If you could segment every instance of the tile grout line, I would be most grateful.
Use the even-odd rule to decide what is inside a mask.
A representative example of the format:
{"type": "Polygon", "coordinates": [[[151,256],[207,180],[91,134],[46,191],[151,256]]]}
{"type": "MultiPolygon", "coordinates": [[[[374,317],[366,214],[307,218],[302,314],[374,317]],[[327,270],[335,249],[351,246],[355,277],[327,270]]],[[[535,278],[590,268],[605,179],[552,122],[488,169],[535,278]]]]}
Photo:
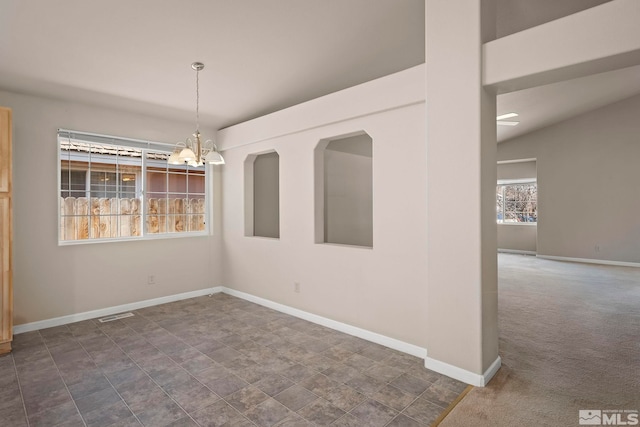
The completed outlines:
{"type": "MultiPolygon", "coordinates": [[[[419,394],[407,405],[400,411],[390,407],[374,399],[373,396],[368,396],[355,389],[354,390],[365,397],[365,400],[359,404],[354,406],[351,410],[347,411],[341,416],[337,418],[334,422],[343,417],[347,414],[351,414],[351,411],[364,403],[368,400],[373,400],[379,403],[385,407],[397,413],[389,422],[391,422],[407,408],[416,401],[424,394],[426,393],[426,390],[419,394]]],[[[173,336],[178,339],[186,345],[192,347],[194,347],[187,343],[177,336],[174,333],[163,327],[153,320],[146,317],[143,314],[137,313],[148,321],[153,323],[173,336]]],[[[401,374],[386,382],[385,381],[385,386],[388,385],[397,388],[390,383],[405,374],[409,375],[410,377],[415,378],[426,383],[433,384],[433,382],[425,381],[418,378],[414,376],[404,369],[401,374]]],[[[388,356],[380,361],[369,357],[361,353],[366,350],[363,348],[361,348],[356,351],[351,353],[360,355],[369,359],[376,363],[383,363],[387,360],[393,356],[388,356]]],[[[316,372],[315,376],[319,374],[329,378],[323,373],[327,370],[319,371],[315,369],[306,365],[301,361],[292,360],[292,361],[316,372]]],[[[255,326],[245,322],[240,319],[238,320],[240,321],[248,326],[257,328],[258,329],[279,336],[272,331],[255,326]]],[[[360,373],[366,376],[372,378],[366,374],[367,369],[363,370],[359,370],[359,369],[349,365],[344,365],[352,368],[356,370],[360,373]]],[[[314,339],[316,338],[308,334],[307,332],[298,330],[294,328],[290,328],[297,332],[314,339]]],[[[243,354],[244,354],[241,350],[237,350],[233,347],[221,342],[224,346],[233,350],[238,351],[243,354]]],[[[315,401],[308,404],[301,408],[297,411],[290,411],[293,413],[299,415],[298,411],[310,405],[315,402],[315,401]]],[[[282,338],[286,341],[291,345],[299,347],[295,342],[289,341],[284,338],[282,338]]],[[[353,389],[354,388],[343,382],[332,380],[339,383],[340,385],[344,385],[353,389]]],[[[279,394],[289,389],[295,385],[299,385],[299,382],[294,382],[294,384],[286,389],[277,394],[279,394]]],[[[323,356],[322,352],[317,352],[313,351],[314,354],[320,356],[326,357],[328,356],[323,356]]],[[[221,399],[230,406],[233,407],[225,398],[221,396],[221,399]]],[[[309,390],[313,394],[317,397],[326,401],[323,397],[316,394],[309,390]]],[[[252,339],[248,339],[258,345],[262,345],[252,339]]],[[[251,312],[241,309],[237,309],[247,313],[251,313],[251,312]]],[[[342,363],[342,362],[329,358],[331,360],[338,363],[342,363]]],[[[151,342],[150,344],[160,351],[163,351],[154,346],[151,342]]],[[[310,422],[312,422],[304,417],[302,418],[310,422]]],[[[275,396],[270,396],[271,398],[275,398],[275,396]]],[[[411,419],[408,415],[403,414],[411,419]]],[[[215,363],[219,364],[219,363],[214,360],[215,363]]],[[[230,370],[228,369],[222,365],[225,369],[230,370]]],[[[234,375],[234,372],[229,371],[234,375]]],[[[250,387],[253,384],[249,383],[250,387]]],[[[290,409],[284,405],[285,408],[290,409]]],[[[272,348],[268,346],[264,347],[272,348]]],[[[279,320],[275,320],[276,322],[279,320]]],[[[401,391],[401,389],[397,389],[401,391]]]]}
{"type": "MultiPolygon", "coordinates": [[[[139,423],[140,425],[144,425],[143,424],[135,413],[130,407],[129,405],[121,395],[114,385],[112,384],[107,375],[105,375],[101,368],[99,368],[102,375],[116,393],[121,400],[134,417],[139,423]]],[[[72,330],[71,333],[74,337],[83,350],[92,361],[95,365],[95,360],[89,353],[84,346],[81,341],[76,338],[72,330]]],[[[102,334],[103,334],[109,338],[102,330],[98,327],[102,334]]],[[[84,417],[81,413],[81,415],[84,420],[84,417]]],[[[64,377],[63,380],[64,382],[64,377]]]]}
{"type": "MultiPolygon", "coordinates": [[[[298,324],[295,319],[291,322],[290,316],[282,317],[277,316],[273,317],[255,310],[249,310],[250,306],[238,305],[225,305],[225,309],[220,311],[220,316],[206,316],[194,326],[202,325],[206,327],[209,322],[217,322],[229,317],[233,322],[227,327],[220,328],[225,333],[229,333],[222,340],[216,339],[227,349],[232,350],[246,357],[253,353],[247,349],[237,348],[244,342],[248,342],[270,350],[293,363],[308,369],[312,374],[307,379],[319,374],[337,384],[333,389],[343,385],[362,395],[364,400],[357,404],[337,418],[333,422],[343,418],[348,414],[353,416],[352,411],[368,401],[373,401],[397,413],[385,426],[402,414],[412,420],[417,421],[403,412],[427,393],[427,389],[437,381],[427,381],[417,374],[412,360],[405,360],[401,358],[394,360],[395,352],[385,354],[372,347],[368,347],[366,341],[361,344],[340,338],[351,336],[337,330],[337,336],[333,334],[322,334],[318,337],[304,324],[298,324]],[[377,392],[388,386],[392,387],[404,393],[412,394],[392,384],[391,383],[404,375],[429,385],[400,411],[381,402],[374,397],[377,392]],[[370,395],[359,391],[340,379],[337,380],[329,377],[324,373],[332,367],[321,369],[323,360],[317,358],[322,358],[329,362],[345,366],[353,370],[363,377],[379,381],[384,385],[370,395]],[[370,370],[378,364],[397,369],[401,373],[386,381],[380,381],[370,370]],[[280,340],[282,344],[273,343],[269,345],[265,345],[256,341],[255,334],[265,332],[280,340]],[[325,353],[330,349],[342,345],[346,346],[341,349],[351,353],[347,358],[338,358],[330,357],[325,353]],[[306,352],[301,354],[293,353],[294,359],[278,351],[282,345],[298,348],[306,352]],[[361,363],[358,367],[358,361],[354,360],[355,365],[344,363],[352,355],[358,355],[369,360],[372,364],[361,363]],[[329,346],[321,351],[316,351],[319,347],[308,340],[318,340],[329,346]],[[286,328],[299,339],[290,342],[286,333],[286,328]],[[248,338],[239,342],[224,339],[233,335],[242,338],[248,338]],[[267,317],[263,323],[258,322],[262,314],[267,317]],[[307,362],[306,355],[310,356],[307,362]]],[[[234,392],[225,397],[219,395],[197,378],[176,359],[161,349],[158,345],[153,343],[143,334],[150,331],[146,331],[124,320],[118,322],[122,328],[109,331],[108,326],[104,330],[92,318],[89,323],[103,336],[124,354],[139,369],[173,402],[194,422],[200,425],[162,386],[126,352],[116,339],[130,337],[143,339],[145,344],[159,352],[163,357],[167,357],[177,367],[227,405],[232,407],[235,413],[252,425],[257,425],[247,417],[227,400],[234,392]],[[117,335],[121,331],[126,333],[131,335],[117,335]]],[[[162,316],[169,314],[169,320],[181,321],[181,317],[162,312],[149,312],[150,318],[136,309],[136,315],[164,334],[173,338],[184,347],[196,350],[198,354],[205,357],[217,366],[246,383],[251,388],[258,381],[250,382],[242,374],[243,368],[236,367],[241,365],[233,365],[230,369],[225,363],[229,359],[224,359],[222,363],[213,359],[208,355],[184,340],[169,329],[173,324],[165,323],[166,327],[157,322],[163,320],[162,316]]],[[[294,414],[313,424],[311,420],[301,416],[298,412],[320,399],[339,409],[325,398],[307,389],[316,399],[296,411],[290,409],[274,398],[295,385],[301,386],[300,381],[296,381],[284,374],[279,370],[272,370],[261,363],[260,358],[251,360],[258,367],[266,368],[270,372],[292,382],[290,386],[273,396],[267,394],[267,399],[273,399],[290,412],[283,420],[294,414]]],[[[187,313],[194,316],[194,320],[198,320],[200,315],[204,314],[211,309],[211,304],[207,304],[196,301],[193,305],[194,310],[187,313]]],[[[138,417],[124,400],[102,369],[100,369],[101,373],[137,421],[143,424],[138,417]]],[[[60,377],[62,377],[60,370],[43,335],[38,331],[39,336],[45,345],[50,358],[52,358],[60,377]]],[[[94,364],[95,360],[76,336],[71,329],[66,328],[94,364]]],[[[29,422],[23,397],[20,389],[25,416],[29,426],[29,422]]],[[[194,413],[216,404],[214,403],[195,409],[194,413]]],[[[70,395],[70,391],[63,377],[63,382],[70,395]]],[[[224,303],[218,300],[213,307],[224,303]]],[[[13,359],[14,368],[17,376],[17,367],[13,359]]],[[[77,411],[80,412],[72,396],[71,396],[77,411]]],[[[446,390],[453,391],[447,387],[443,386],[446,390]]],[[[84,416],[80,413],[85,425],[84,416]]],[[[188,321],[184,327],[189,327],[188,321]]],[[[373,343],[376,347],[381,345],[373,343]]],[[[206,370],[202,369],[197,372],[206,370]]]]}
{"type": "Polygon", "coordinates": [[[30,426],[29,418],[27,413],[25,401],[19,376],[15,362],[15,359],[12,353],[11,355],[12,363],[18,384],[19,391],[25,419],[28,427],[30,426]]]}
{"type": "MultiPolygon", "coordinates": [[[[187,346],[194,348],[196,348],[187,343],[178,336],[174,334],[174,333],[163,327],[153,320],[146,317],[142,314],[137,314],[144,318],[148,321],[153,323],[173,336],[182,342],[187,346]]],[[[252,424],[258,426],[254,422],[239,411],[233,405],[228,402],[224,396],[219,396],[221,400],[222,400],[228,405],[231,407],[239,414],[245,419],[252,423],[252,424]]],[[[227,370],[233,375],[237,376],[246,382],[243,378],[240,377],[220,363],[212,359],[207,355],[201,352],[203,355],[207,357],[211,360],[218,365],[222,366],[223,368],[227,370]]],[[[271,396],[267,395],[268,397],[265,401],[269,399],[269,398],[273,399],[288,410],[292,412],[292,413],[300,416],[297,412],[292,410],[282,403],[275,399],[275,395],[271,396]]],[[[278,395],[298,384],[298,383],[293,381],[289,378],[283,375],[278,374],[274,371],[273,373],[284,377],[291,381],[293,384],[285,389],[279,392],[278,395]]],[[[224,345],[224,346],[231,349],[239,352],[244,355],[245,354],[241,351],[236,349],[222,342],[220,343],[224,345]]],[[[179,366],[195,379],[199,382],[200,382],[198,379],[185,369],[179,364],[177,365],[179,366]]],[[[256,327],[245,322],[241,322],[249,326],[251,326],[263,331],[270,332],[270,331],[256,327]]],[[[319,374],[322,374],[322,372],[316,371],[303,364],[299,362],[295,362],[302,365],[309,369],[311,369],[319,374]]],[[[201,383],[201,384],[212,392],[217,395],[215,392],[205,385],[201,383]]],[[[258,345],[261,345],[252,339],[247,340],[250,341],[258,345]]],[[[152,346],[162,352],[162,351],[153,344],[149,342],[152,346]]],[[[310,391],[313,394],[318,398],[322,398],[323,397],[317,395],[314,393],[310,391]]],[[[249,386],[253,386],[253,384],[248,382],[247,382],[249,386]]],[[[307,421],[311,422],[311,421],[301,416],[301,417],[307,421]]],[[[305,407],[309,405],[314,402],[310,402],[309,404],[305,405],[305,407]]],[[[268,346],[264,346],[262,347],[271,348],[268,346]]],[[[263,366],[258,363],[256,362],[257,365],[263,366]]],[[[246,312],[246,310],[238,309],[241,310],[245,312],[246,312]]],[[[305,333],[305,335],[309,335],[307,334],[305,333]]],[[[203,408],[200,409],[204,409],[204,406],[203,408]]],[[[242,321],[241,318],[240,321],[242,321]]],[[[276,425],[278,424],[277,422],[276,425]]]]}
{"type": "MultiPolygon", "coordinates": [[[[327,369],[321,370],[323,371],[318,371],[309,366],[305,365],[303,360],[302,362],[295,361],[299,364],[318,373],[319,374],[324,376],[330,380],[355,390],[358,393],[362,395],[365,399],[364,401],[356,405],[348,411],[343,411],[344,413],[339,417],[334,420],[333,423],[349,414],[353,416],[351,413],[352,410],[358,407],[368,400],[373,400],[388,408],[397,413],[390,422],[398,416],[401,412],[394,409],[376,400],[371,397],[359,392],[359,391],[348,385],[344,382],[337,381],[330,378],[324,373],[327,369]]],[[[351,353],[356,354],[371,360],[375,363],[385,363],[383,362],[392,356],[389,356],[381,361],[376,360],[362,354],[365,349],[361,349],[355,352],[351,353]]],[[[323,355],[324,351],[334,347],[334,345],[323,351],[319,352],[312,351],[316,355],[327,358],[333,362],[345,364],[340,361],[323,355]]],[[[344,365],[356,370],[360,373],[364,375],[370,377],[365,373],[369,369],[360,370],[349,365],[344,365]]],[[[318,395],[312,391],[307,389],[310,392],[318,398],[326,401],[333,406],[335,406],[330,402],[322,396],[318,395]]],[[[391,385],[392,381],[398,378],[408,372],[404,371],[396,377],[391,380],[386,382],[385,385],[391,385]]],[[[317,399],[300,408],[298,411],[292,411],[299,415],[298,412],[303,409],[311,405],[317,401],[317,399]]],[[[302,331],[296,331],[314,339],[316,338],[306,332],[302,331]]],[[[300,347],[296,343],[289,341],[284,338],[289,344],[300,347]]],[[[264,329],[257,327],[258,329],[263,330],[270,332],[264,329]]],[[[303,418],[310,422],[312,422],[304,417],[303,418]]],[[[298,383],[294,383],[294,385],[299,385],[298,383]]],[[[292,387],[291,385],[287,390],[292,387]]],[[[335,407],[339,409],[341,408],[335,407]]]]}
{"type": "Polygon", "coordinates": [[[77,412],[80,416],[84,426],[87,427],[86,421],[79,410],[75,400],[68,387],[55,360],[52,355],[48,345],[47,344],[46,340],[39,330],[38,333],[50,357],[54,364],[59,376],[62,381],[69,396],[70,397],[77,412]]]}
{"type": "MultiPolygon", "coordinates": [[[[162,326],[152,319],[149,318],[138,312],[137,314],[148,321],[152,323],[178,340],[186,346],[193,348],[195,348],[171,331],[162,326]]],[[[257,425],[252,420],[248,418],[230,403],[224,396],[218,396],[223,402],[235,410],[237,414],[249,422],[253,425],[257,425]]],[[[199,383],[213,393],[217,395],[214,391],[204,384],[201,383],[197,378],[169,356],[167,356],[182,369],[199,383]]],[[[197,349],[202,354],[216,364],[229,371],[233,375],[237,376],[235,373],[218,362],[212,359],[206,354],[197,349]]],[[[145,339],[145,341],[162,353],[166,355],[160,348],[145,339]]],[[[221,343],[226,347],[234,350],[236,349],[222,342],[221,343]]],[[[283,405],[279,401],[275,400],[289,411],[290,409],[283,405]]],[[[295,384],[280,392],[281,393],[296,385],[295,384]]],[[[212,405],[210,405],[197,409],[199,410],[204,409],[212,405]]],[[[276,396],[268,396],[267,400],[276,396]]],[[[250,387],[254,385],[251,383],[247,382],[250,387]]],[[[243,378],[239,377],[244,381],[246,382],[243,378]]],[[[291,411],[292,413],[296,413],[295,411],[291,411]]],[[[250,340],[250,341],[254,342],[256,341],[250,340]]],[[[134,332],[138,332],[134,330],[134,332]]]]}
{"type": "MultiPolygon", "coordinates": [[[[154,344],[150,342],[145,338],[143,337],[147,343],[163,354],[171,359],[178,367],[184,371],[201,385],[225,402],[237,412],[241,416],[253,424],[256,425],[253,421],[246,417],[234,407],[228,403],[224,397],[219,395],[204,384],[190,372],[170,357],[154,344]]],[[[175,402],[189,417],[193,421],[199,426],[202,426],[191,415],[188,411],[184,408],[167,393],[162,386],[161,386],[142,368],[132,359],[131,359],[157,386],[161,388],[163,392],[175,402]]],[[[179,340],[187,346],[195,348],[181,339],[172,332],[158,324],[157,322],[146,317],[142,314],[136,313],[138,315],[157,326],[179,340]]],[[[124,322],[125,326],[133,331],[138,335],[142,335],[141,334],[124,322]]],[[[107,334],[106,335],[130,358],[128,354],[107,334]]],[[[217,402],[214,402],[209,405],[204,406],[195,411],[200,411],[213,405],[217,402]]],[[[202,354],[207,357],[215,363],[221,365],[205,354],[196,349],[202,354]]],[[[223,368],[227,369],[224,365],[223,368]]]]}
{"type": "MultiPolygon", "coordinates": [[[[99,325],[96,325],[101,332],[120,350],[134,363],[136,367],[140,369],[162,392],[184,412],[187,416],[199,426],[201,425],[191,416],[191,414],[187,411],[159,384],[133,359],[129,355],[110,335],[102,330],[99,325]]],[[[142,426],[143,424],[135,413],[129,406],[125,400],[120,394],[116,388],[111,382],[106,375],[103,374],[107,380],[134,416],[139,421],[142,426]]],[[[163,352],[154,345],[145,339],[145,341],[164,354],[163,352]]],[[[126,324],[124,325],[138,335],[141,335],[126,324]]],[[[177,364],[180,368],[184,369],[178,364],[177,364]]],[[[177,421],[183,417],[174,420],[177,421]]],[[[89,356],[93,360],[90,354],[89,356]]]]}

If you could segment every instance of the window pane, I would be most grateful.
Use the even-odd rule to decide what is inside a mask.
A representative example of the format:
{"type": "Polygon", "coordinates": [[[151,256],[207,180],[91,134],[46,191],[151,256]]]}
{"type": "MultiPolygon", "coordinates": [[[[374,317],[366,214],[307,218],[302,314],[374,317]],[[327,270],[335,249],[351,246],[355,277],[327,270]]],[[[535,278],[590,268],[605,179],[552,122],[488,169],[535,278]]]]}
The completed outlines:
{"type": "Polygon", "coordinates": [[[105,145],[59,138],[61,163],[60,167],[61,181],[60,240],[104,239],[137,236],[142,236],[141,201],[141,192],[142,150],[123,146],[105,145]]]}
{"type": "Polygon", "coordinates": [[[151,171],[147,170],[147,192],[167,192],[167,176],[166,172],[162,171],[158,172],[159,171],[151,171]]]}
{"type": "Polygon", "coordinates": [[[60,190],[61,197],[86,197],[86,171],[79,170],[61,169],[61,186],[60,190]]]}
{"type": "Polygon", "coordinates": [[[175,193],[180,193],[187,194],[187,177],[186,173],[182,174],[170,173],[168,176],[168,184],[169,186],[168,191],[175,193]]]}
{"type": "Polygon", "coordinates": [[[153,234],[195,232],[206,230],[205,221],[205,171],[203,166],[197,169],[184,165],[167,165],[166,160],[156,161],[156,153],[147,153],[147,189],[145,197],[147,208],[147,217],[146,224],[148,233],[153,234]]]}
{"type": "Polygon", "coordinates": [[[90,191],[91,197],[104,198],[112,198],[116,197],[117,188],[116,173],[114,172],[95,172],[91,171],[91,184],[90,191]]]}
{"type": "Polygon", "coordinates": [[[498,223],[537,222],[537,185],[534,183],[526,184],[509,184],[497,186],[496,197],[496,201],[497,219],[498,223]]]}

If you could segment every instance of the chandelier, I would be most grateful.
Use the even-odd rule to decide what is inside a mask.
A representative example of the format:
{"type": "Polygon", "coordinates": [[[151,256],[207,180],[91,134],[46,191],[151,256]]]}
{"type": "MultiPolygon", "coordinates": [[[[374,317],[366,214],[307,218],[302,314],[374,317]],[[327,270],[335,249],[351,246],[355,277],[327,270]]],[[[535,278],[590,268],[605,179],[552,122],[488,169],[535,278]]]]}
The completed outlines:
{"type": "Polygon", "coordinates": [[[199,129],[199,72],[204,68],[204,64],[200,62],[195,62],[191,64],[192,69],[196,71],[196,132],[192,135],[194,139],[187,138],[184,142],[178,142],[175,147],[173,152],[168,159],[168,163],[174,165],[186,164],[192,167],[198,167],[207,163],[215,165],[221,165],[225,163],[224,159],[217,150],[217,146],[210,140],[202,141],[199,129]]]}

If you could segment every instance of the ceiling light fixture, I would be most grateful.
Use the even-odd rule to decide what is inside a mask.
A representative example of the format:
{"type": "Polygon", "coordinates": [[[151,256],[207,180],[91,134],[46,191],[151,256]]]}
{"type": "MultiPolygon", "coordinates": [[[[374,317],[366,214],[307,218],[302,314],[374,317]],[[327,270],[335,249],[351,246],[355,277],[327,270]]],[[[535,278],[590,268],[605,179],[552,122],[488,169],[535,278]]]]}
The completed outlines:
{"type": "Polygon", "coordinates": [[[202,166],[205,162],[210,164],[217,165],[226,164],[220,153],[217,151],[217,147],[212,140],[207,140],[202,142],[199,130],[199,72],[204,68],[204,64],[200,62],[195,62],[191,64],[192,69],[196,71],[196,130],[193,136],[194,138],[193,142],[189,137],[183,142],[177,143],[173,152],[168,159],[169,164],[177,165],[186,163],[188,166],[197,167],[202,166]]]}
{"type": "Polygon", "coordinates": [[[497,122],[496,120],[497,125],[510,126],[515,126],[519,124],[519,121],[507,121],[503,119],[508,119],[516,117],[518,117],[518,113],[510,112],[496,117],[497,122]]]}
{"type": "Polygon", "coordinates": [[[518,117],[518,114],[516,113],[510,112],[512,113],[507,113],[496,117],[496,120],[500,121],[501,120],[507,119],[509,118],[518,117]]]}

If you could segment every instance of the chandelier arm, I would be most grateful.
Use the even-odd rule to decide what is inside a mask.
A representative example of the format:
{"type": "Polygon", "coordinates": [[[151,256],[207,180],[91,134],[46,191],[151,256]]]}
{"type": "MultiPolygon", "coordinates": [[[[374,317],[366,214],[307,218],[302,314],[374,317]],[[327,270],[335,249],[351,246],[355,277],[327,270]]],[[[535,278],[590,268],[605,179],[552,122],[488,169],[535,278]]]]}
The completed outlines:
{"type": "Polygon", "coordinates": [[[210,138],[202,143],[202,148],[203,158],[207,154],[212,151],[215,151],[215,143],[210,138]]]}

